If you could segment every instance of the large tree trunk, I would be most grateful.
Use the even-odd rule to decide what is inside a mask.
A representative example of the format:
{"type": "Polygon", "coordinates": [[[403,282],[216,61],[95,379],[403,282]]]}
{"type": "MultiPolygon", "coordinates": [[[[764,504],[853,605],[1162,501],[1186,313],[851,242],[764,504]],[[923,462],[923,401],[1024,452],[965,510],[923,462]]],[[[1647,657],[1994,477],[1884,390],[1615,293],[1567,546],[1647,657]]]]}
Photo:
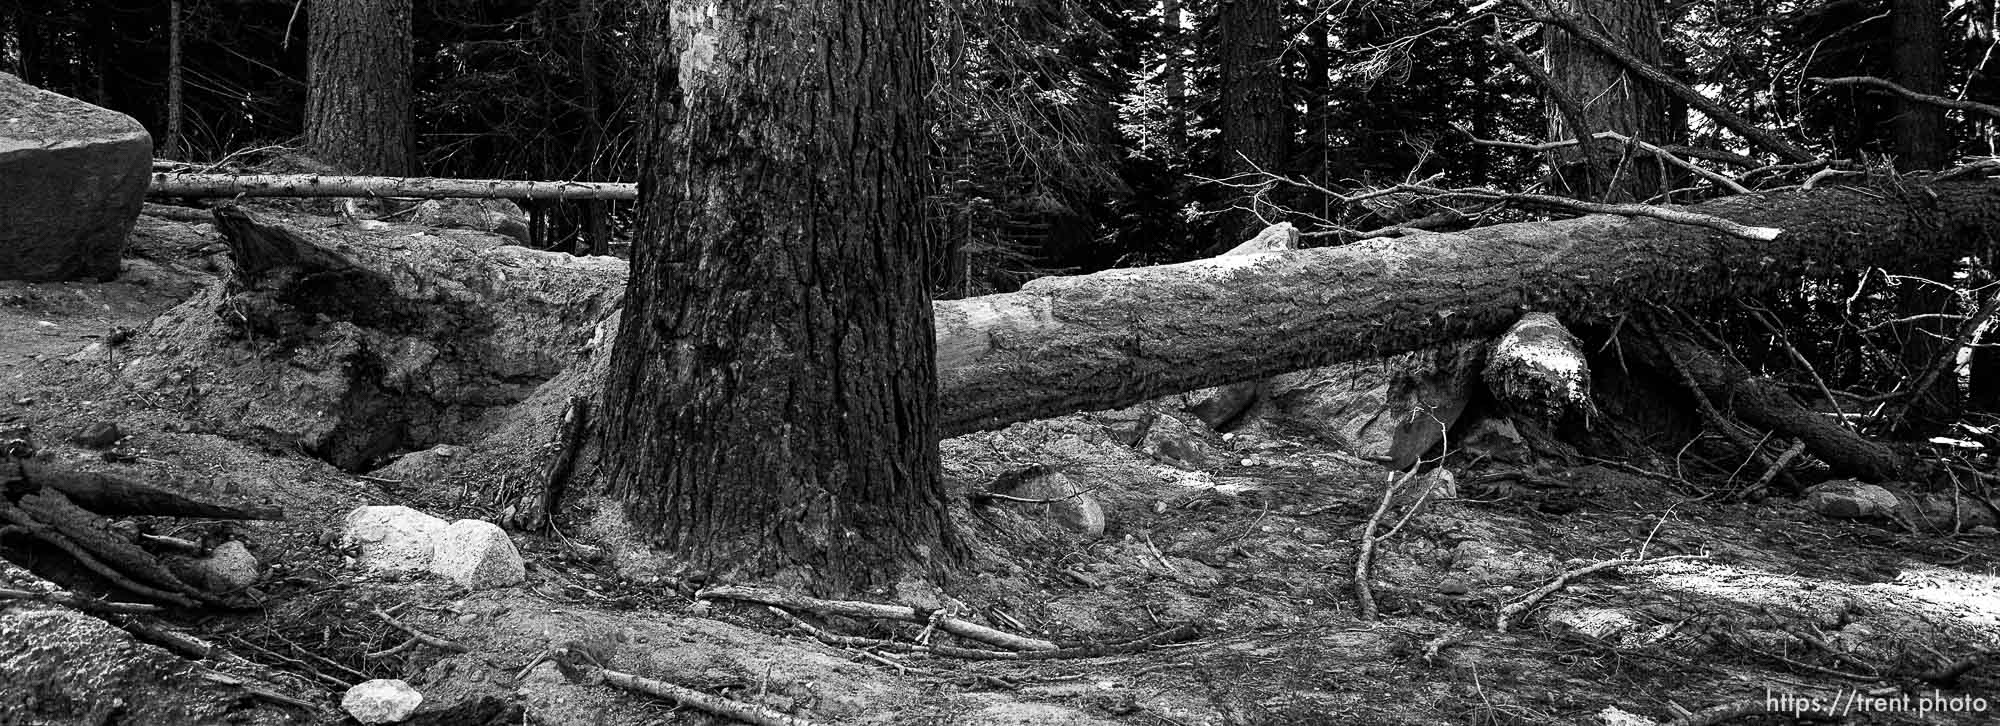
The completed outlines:
{"type": "MultiPolygon", "coordinates": [[[[1943,11],[1941,0],[1892,0],[1890,12],[1892,43],[1893,81],[1904,88],[1921,94],[1943,95],[1945,80],[1942,31],[1943,11]]],[[[1896,113],[1892,126],[1892,145],[1899,171],[1936,170],[1945,166],[1949,149],[1944,108],[1900,98],[1894,102],[1896,113]]]]}
{"type": "Polygon", "coordinates": [[[625,308],[605,385],[604,435],[608,481],[642,534],[694,567],[733,576],[807,575],[814,589],[846,591],[932,573],[950,554],[935,425],[936,385],[920,183],[925,179],[923,4],[914,0],[710,0],[668,3],[670,47],[662,48],[640,227],[625,308]]]}
{"type": "MultiPolygon", "coordinates": [[[[1286,43],[1281,21],[1281,5],[1278,0],[1219,0],[1216,36],[1220,63],[1219,92],[1221,152],[1225,157],[1223,167],[1230,173],[1264,171],[1287,174],[1292,134],[1291,104],[1286,97],[1281,57],[1286,43]]],[[[1266,224],[1251,214],[1232,214],[1223,229],[1226,241],[1248,239],[1266,224]]]]}
{"type": "MultiPolygon", "coordinates": [[[[1940,95],[1944,92],[1943,42],[1941,29],[1943,11],[1939,0],[1892,0],[1890,8],[1894,81],[1905,88],[1920,93],[1940,95]]],[[[1898,97],[1890,135],[1898,171],[1935,170],[1945,166],[1950,143],[1946,134],[1944,109],[1898,97]]],[[[1936,259],[1934,264],[1908,272],[1947,285],[1903,284],[1896,291],[1898,314],[1906,317],[1930,314],[1959,312],[1956,293],[1949,285],[1957,266],[1953,259],[1936,259]]],[[[1940,355],[1955,353],[1948,342],[1958,323],[1954,319],[1922,318],[1909,325],[1901,349],[1903,365],[1914,374],[1930,367],[1940,355]]],[[[1929,389],[1916,394],[1910,420],[1924,429],[1956,418],[1962,403],[1955,365],[1939,375],[1929,389]]]]}
{"type": "Polygon", "coordinates": [[[938,303],[938,358],[943,398],[941,429],[948,436],[1077,411],[1121,407],[1164,395],[1349,360],[1376,357],[1504,331],[1525,309],[1552,312],[1571,324],[1604,321],[1650,303],[1689,306],[1795,288],[1803,275],[1824,276],[1875,264],[1904,270],[1927,255],[1947,257],[2000,231],[2000,189],[1991,184],[1948,184],[1927,190],[1849,189],[1766,193],[1709,203],[1693,209],[1738,221],[1779,226],[1786,230],[1773,242],[1756,242],[1655,220],[1594,216],[1569,221],[1499,225],[1456,234],[1429,234],[1294,252],[1215,258],[1187,263],[1036,280],[1017,293],[938,303]]]}
{"type": "Polygon", "coordinates": [[[400,176],[412,172],[414,147],[412,131],[412,0],[342,0],[309,2],[309,75],[305,130],[307,147],[317,158],[350,173],[400,176]]]}
{"type": "MultiPolygon", "coordinates": [[[[1661,146],[1679,141],[1669,127],[1665,93],[1630,72],[1618,61],[1558,27],[1550,26],[1544,32],[1546,61],[1554,92],[1568,97],[1581,111],[1588,128],[1576,129],[1553,102],[1546,104],[1550,140],[1577,138],[1586,142],[1555,151],[1557,176],[1574,196],[1591,200],[1644,201],[1665,189],[1664,168],[1656,158],[1640,153],[1621,163],[1623,145],[1606,141],[1590,142],[1589,135],[1608,130],[1661,146]]],[[[1594,24],[1600,32],[1619,42],[1639,60],[1658,66],[1665,63],[1658,0],[1568,0],[1566,9],[1594,24]]]]}

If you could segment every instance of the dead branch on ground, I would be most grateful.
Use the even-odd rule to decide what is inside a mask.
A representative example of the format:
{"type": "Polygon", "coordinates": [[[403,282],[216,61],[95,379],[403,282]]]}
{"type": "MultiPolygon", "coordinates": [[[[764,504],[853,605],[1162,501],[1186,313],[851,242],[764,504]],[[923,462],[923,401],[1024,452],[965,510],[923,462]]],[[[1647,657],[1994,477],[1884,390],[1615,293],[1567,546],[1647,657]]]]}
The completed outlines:
{"type": "Polygon", "coordinates": [[[455,642],[434,636],[398,621],[390,614],[378,608],[371,611],[375,616],[395,628],[404,632],[414,639],[427,645],[451,652],[458,653],[470,652],[468,648],[455,642]]]}
{"type": "Polygon", "coordinates": [[[930,611],[912,607],[856,601],[827,600],[744,586],[719,586],[705,589],[696,594],[699,599],[728,599],[818,613],[851,617],[896,620],[935,624],[937,628],[958,636],[1019,651],[1057,651],[1060,647],[1051,641],[1012,634],[951,616],[943,611],[930,611]]]}
{"type": "Polygon", "coordinates": [[[1551,594],[1561,589],[1574,580],[1603,570],[1635,565],[1646,565],[1670,561],[1707,559],[1709,555],[1670,555],[1641,560],[1620,558],[1600,561],[1578,569],[1563,572],[1546,584],[1517,601],[1502,608],[1496,621],[1496,630],[1503,633],[1507,631],[1512,620],[1534,607],[1551,594]]]}

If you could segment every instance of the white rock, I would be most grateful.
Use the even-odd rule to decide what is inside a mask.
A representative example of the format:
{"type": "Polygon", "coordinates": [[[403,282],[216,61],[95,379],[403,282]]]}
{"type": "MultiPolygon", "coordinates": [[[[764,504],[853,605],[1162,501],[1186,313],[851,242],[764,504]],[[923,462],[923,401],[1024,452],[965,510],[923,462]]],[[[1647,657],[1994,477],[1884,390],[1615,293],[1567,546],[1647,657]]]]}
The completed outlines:
{"type": "Polygon", "coordinates": [[[508,535],[497,525],[481,520],[466,519],[452,523],[435,538],[434,556],[430,566],[430,572],[466,588],[477,590],[510,586],[525,581],[525,567],[522,559],[508,535]]]}
{"type": "Polygon", "coordinates": [[[259,579],[259,562],[242,542],[233,540],[215,547],[209,555],[197,561],[196,566],[200,569],[210,588],[225,592],[231,592],[249,587],[259,579]]]}
{"type": "Polygon", "coordinates": [[[423,701],[423,695],[403,681],[398,679],[375,679],[358,684],[347,691],[342,700],[342,708],[362,724],[385,724],[398,722],[407,719],[423,701]]]}
{"type": "Polygon", "coordinates": [[[359,564],[370,570],[405,572],[426,570],[431,566],[434,539],[447,528],[447,523],[439,518],[404,506],[362,506],[348,514],[342,540],[343,547],[360,547],[359,564]]]}

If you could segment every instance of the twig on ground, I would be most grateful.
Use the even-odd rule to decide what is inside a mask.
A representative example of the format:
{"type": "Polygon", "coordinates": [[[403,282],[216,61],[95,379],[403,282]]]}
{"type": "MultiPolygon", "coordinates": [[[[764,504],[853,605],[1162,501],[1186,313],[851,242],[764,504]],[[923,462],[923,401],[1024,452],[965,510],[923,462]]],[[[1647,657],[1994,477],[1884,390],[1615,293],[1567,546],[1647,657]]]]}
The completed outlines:
{"type": "Polygon", "coordinates": [[[1399,476],[1392,472],[1386,484],[1378,506],[1367,522],[1361,537],[1354,567],[1354,584],[1361,619],[1371,621],[1377,619],[1379,615],[1370,584],[1373,549],[1378,539],[1375,535],[1381,524],[1396,494],[1415,477],[1418,466],[1414,465],[1406,472],[1399,476]]]}
{"type": "Polygon", "coordinates": [[[1507,631],[1512,620],[1537,605],[1549,595],[1559,590],[1575,579],[1604,570],[1625,566],[1644,565],[1681,560],[1708,559],[1708,554],[1696,555],[1671,555],[1642,560],[1620,558],[1605,560],[1562,573],[1546,584],[1517,601],[1502,608],[1496,621],[1496,630],[1503,633],[1507,631]]]}
{"type": "Polygon", "coordinates": [[[607,684],[625,690],[668,700],[712,714],[760,726],[819,726],[819,722],[785,714],[758,704],[731,700],[663,681],[596,666],[593,671],[607,684]]]}
{"type": "Polygon", "coordinates": [[[1199,636],[1199,628],[1191,622],[1135,638],[1121,640],[1073,642],[1053,650],[1021,651],[1002,651],[974,649],[943,645],[906,642],[833,633],[813,625],[780,608],[766,606],[770,610],[813,638],[829,646],[848,648],[877,648],[899,652],[913,652],[971,660],[1010,660],[1014,661],[1080,659],[1142,652],[1160,644],[1187,641],[1199,636]]]}
{"type": "Polygon", "coordinates": [[[470,652],[468,648],[457,643],[428,634],[402,623],[386,612],[378,608],[372,611],[375,616],[395,628],[402,631],[425,644],[434,647],[456,653],[470,652]]]}
{"type": "MultiPolygon", "coordinates": [[[[735,600],[798,610],[851,617],[885,619],[924,623],[932,621],[932,611],[910,607],[857,601],[828,600],[788,594],[766,589],[743,586],[719,586],[705,589],[697,593],[697,598],[735,600]]],[[[1059,649],[1056,644],[1047,640],[1016,635],[946,615],[936,621],[940,629],[958,636],[1007,648],[1024,651],[1059,649]]]]}
{"type": "Polygon", "coordinates": [[[249,695],[276,703],[292,706],[303,710],[316,712],[319,708],[308,701],[280,693],[257,684],[247,679],[216,672],[203,672],[200,677],[210,682],[238,688],[249,695]]]}
{"type": "Polygon", "coordinates": [[[160,606],[144,603],[132,603],[116,602],[85,597],[68,592],[41,593],[14,589],[0,589],[0,599],[20,599],[50,603],[88,612],[127,614],[155,613],[162,610],[160,606]]]}
{"type": "Polygon", "coordinates": [[[1767,698],[1760,697],[1732,702],[1708,708],[1669,722],[1662,726],[1711,726],[1746,716],[1770,712],[1767,698]]]}

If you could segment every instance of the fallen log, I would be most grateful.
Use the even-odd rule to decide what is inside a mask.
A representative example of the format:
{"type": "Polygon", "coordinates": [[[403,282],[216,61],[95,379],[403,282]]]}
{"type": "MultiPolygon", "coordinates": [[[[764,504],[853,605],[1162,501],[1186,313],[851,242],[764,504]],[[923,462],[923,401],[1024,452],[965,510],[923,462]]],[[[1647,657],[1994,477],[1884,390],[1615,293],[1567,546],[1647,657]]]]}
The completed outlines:
{"type": "Polygon", "coordinates": [[[0,466],[0,491],[12,499],[36,489],[45,488],[59,491],[76,504],[103,516],[165,516],[244,520],[283,520],[284,513],[281,507],[253,504],[229,504],[207,501],[120,475],[78,470],[34,460],[23,460],[16,466],[0,466]]]}
{"type": "MultiPolygon", "coordinates": [[[[1906,179],[1902,188],[1827,187],[1746,195],[1688,208],[1701,214],[1787,230],[1771,242],[1654,219],[1597,215],[1558,221],[1499,225],[1455,233],[1422,233],[1331,248],[1258,253],[1033,281],[1019,292],[935,303],[941,434],[948,437],[1087,410],[1119,408],[1168,395],[1501,334],[1526,312],[1546,312],[1571,325],[1599,324],[1654,303],[1684,307],[1799,288],[1800,282],[1875,265],[1899,270],[1927,255],[1958,256],[2000,233],[2000,182],[1966,181],[1926,186],[1906,179]]],[[[328,432],[410,430],[407,437],[340,456],[348,469],[378,451],[450,441],[458,430],[431,423],[463,420],[471,382],[502,380],[510,394],[480,393],[477,404],[513,404],[577,360],[565,354],[616,306],[626,268],[621,260],[512,252],[392,226],[379,232],[322,227],[297,234],[262,233],[231,241],[246,256],[279,263],[257,279],[320,262],[361,283],[306,300],[324,275],[298,277],[307,285],[222,292],[190,302],[157,322],[144,345],[172,355],[138,355],[132,380],[159,379],[164,394],[187,355],[239,357],[228,379],[263,406],[262,366],[296,378],[296,370],[329,370],[323,359],[336,353],[358,361],[337,369],[342,382],[326,389],[318,418],[296,420],[296,407],[255,416],[268,430],[294,433],[314,451],[332,451],[328,432]],[[251,325],[257,340],[306,338],[254,356],[182,345],[194,332],[171,332],[206,319],[201,339],[222,347],[246,320],[267,323],[296,319],[297,325],[251,325]],[[448,407],[412,413],[409,426],[384,426],[387,415],[427,396],[448,407]],[[534,364],[497,369],[495,351],[535,352],[534,364]],[[303,249],[266,255],[258,246],[271,241],[338,252],[337,257],[303,249]],[[362,328],[360,354],[336,338],[362,328]]],[[[551,395],[553,422],[571,395],[594,390],[596,375],[580,375],[551,395]]],[[[214,406],[215,415],[244,418],[244,408],[214,406]]],[[[601,350],[605,335],[575,351],[601,350]]],[[[283,220],[296,231],[308,221],[283,220]]]]}
{"type": "Polygon", "coordinates": [[[384,197],[429,198],[478,198],[528,200],[600,200],[629,201],[637,199],[637,184],[626,183],[556,181],[532,181],[318,175],[312,174],[255,175],[164,173],[153,173],[148,188],[148,195],[179,197],[384,197]]]}
{"type": "Polygon", "coordinates": [[[1157,397],[1344,361],[1370,358],[1503,332],[1526,311],[1548,312],[1571,324],[1602,323],[1651,303],[1688,307],[1797,288],[1802,279],[1872,266],[1902,268],[1930,255],[1964,254],[2000,232],[2000,184],[1951,183],[1905,190],[1841,187],[1744,195],[1692,207],[1694,211],[1748,224],[1781,227],[1787,231],[1768,243],[1653,219],[1594,215],[1570,220],[1499,225],[1456,233],[1412,235],[1331,248],[1222,257],[1185,263],[1036,280],[1014,293],[936,303],[942,433],[951,436],[1080,411],[1123,407],[1157,397]]]}

